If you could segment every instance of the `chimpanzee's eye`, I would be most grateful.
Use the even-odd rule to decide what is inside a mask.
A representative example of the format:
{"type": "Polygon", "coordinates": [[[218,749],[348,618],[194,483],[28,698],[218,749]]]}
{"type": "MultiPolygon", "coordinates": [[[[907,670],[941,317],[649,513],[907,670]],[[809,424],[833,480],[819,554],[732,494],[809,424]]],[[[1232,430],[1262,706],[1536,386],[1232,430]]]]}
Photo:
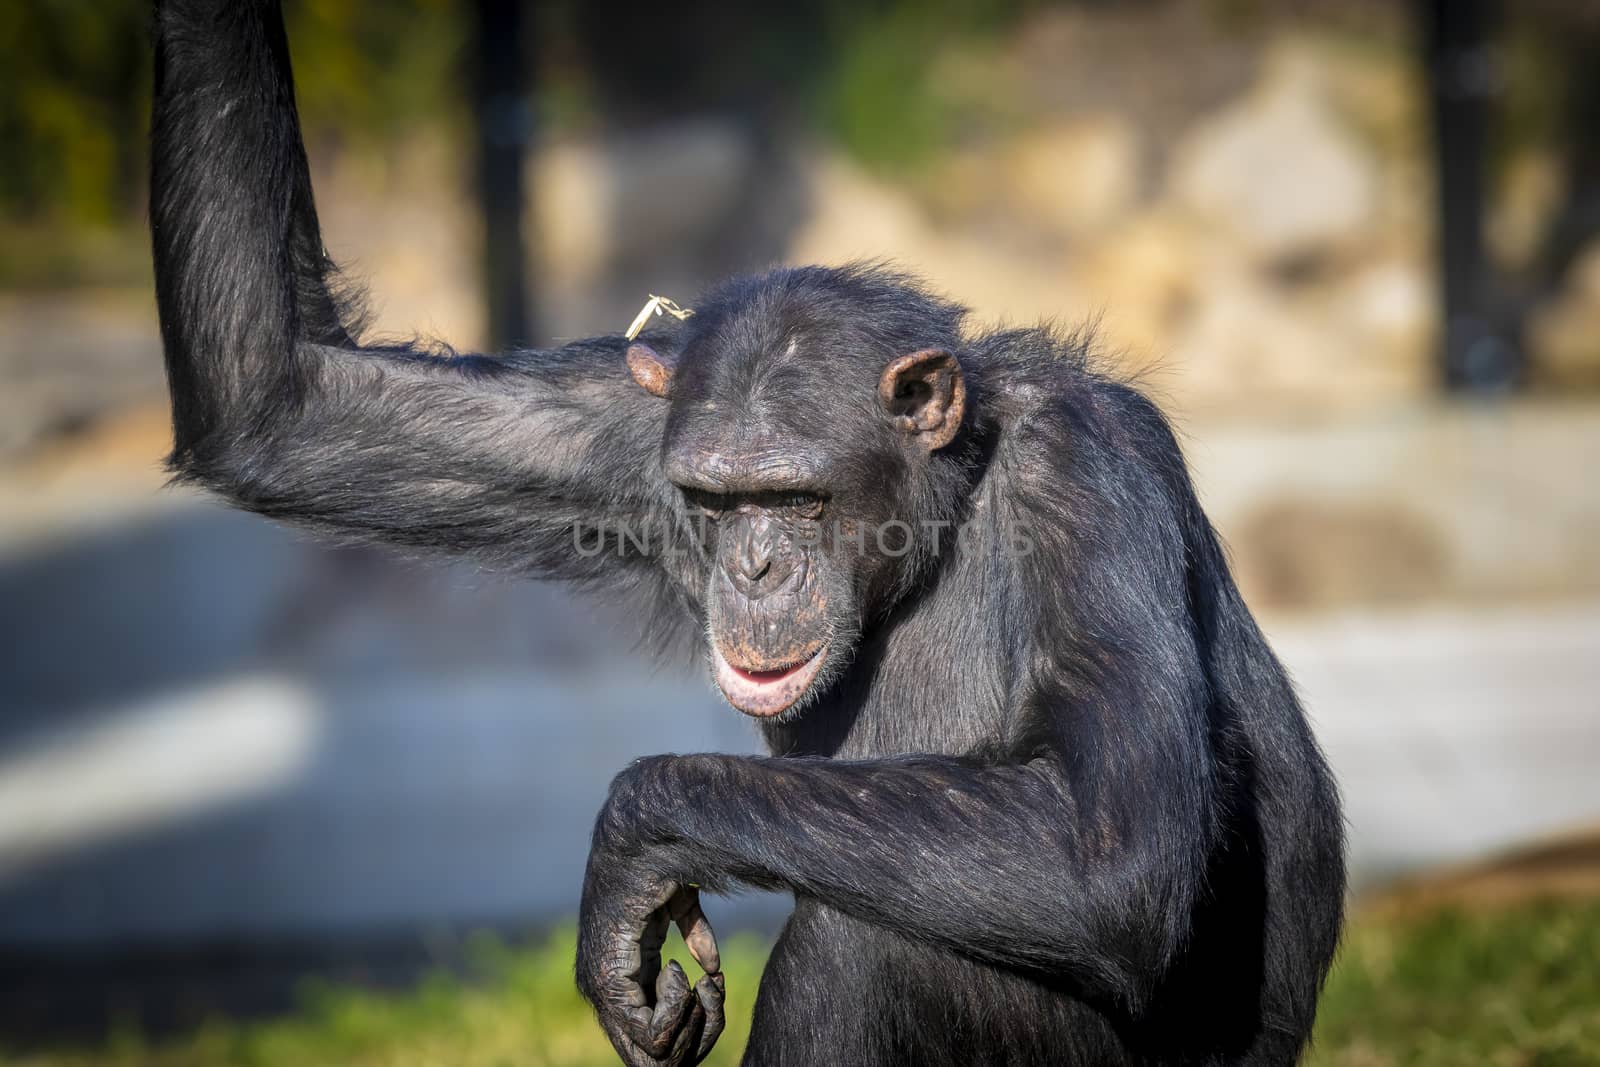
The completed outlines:
{"type": "Polygon", "coordinates": [[[815,519],[822,515],[824,499],[814,493],[784,493],[773,506],[790,511],[802,518],[815,519]]]}
{"type": "Polygon", "coordinates": [[[682,486],[683,497],[690,508],[708,518],[718,519],[746,507],[762,510],[787,513],[800,518],[813,519],[820,517],[825,503],[824,498],[816,494],[802,491],[779,491],[733,494],[723,494],[682,486]]]}
{"type": "Polygon", "coordinates": [[[685,487],[682,491],[687,503],[694,509],[710,518],[717,519],[732,508],[732,502],[725,495],[685,487]]]}

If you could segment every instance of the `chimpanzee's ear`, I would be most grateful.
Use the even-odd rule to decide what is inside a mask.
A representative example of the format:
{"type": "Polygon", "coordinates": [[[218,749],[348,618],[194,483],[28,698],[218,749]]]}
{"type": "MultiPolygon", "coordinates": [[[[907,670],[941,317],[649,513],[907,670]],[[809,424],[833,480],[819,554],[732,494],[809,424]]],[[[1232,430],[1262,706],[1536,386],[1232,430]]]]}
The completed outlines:
{"type": "Polygon", "coordinates": [[[643,342],[635,342],[629,346],[626,352],[626,362],[632,377],[645,390],[655,396],[665,399],[670,397],[672,378],[675,368],[675,361],[664,357],[651,346],[643,342]]]}
{"type": "Polygon", "coordinates": [[[886,367],[880,380],[878,392],[880,402],[901,430],[915,435],[929,451],[948,445],[959,430],[964,412],[966,393],[963,375],[959,363],[951,353],[942,349],[926,349],[896,358],[886,367]]]}

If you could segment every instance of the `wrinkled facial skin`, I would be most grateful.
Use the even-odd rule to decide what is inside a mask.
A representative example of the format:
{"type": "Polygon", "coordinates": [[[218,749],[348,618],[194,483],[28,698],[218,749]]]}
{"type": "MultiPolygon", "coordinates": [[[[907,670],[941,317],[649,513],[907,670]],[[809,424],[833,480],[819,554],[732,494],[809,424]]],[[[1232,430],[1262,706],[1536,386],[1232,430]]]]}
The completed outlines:
{"type": "MultiPolygon", "coordinates": [[[[801,479],[792,461],[798,452],[776,448],[736,453],[742,457],[788,455],[790,462],[755,469],[740,461],[737,471],[729,469],[724,452],[693,445],[668,453],[668,476],[679,486],[702,548],[701,565],[693,580],[704,612],[712,677],[730,705],[751,716],[782,721],[793,718],[829,688],[851,662],[864,619],[876,609],[900,562],[879,553],[869,530],[894,510],[885,493],[858,495],[847,478],[816,468],[801,479]]],[[[893,475],[877,475],[880,487],[893,475]]]]}
{"type": "Polygon", "coordinates": [[[702,547],[702,566],[695,579],[705,618],[713,679],[727,700],[739,710],[758,718],[792,718],[828,689],[850,663],[864,620],[882,600],[900,561],[880,554],[870,530],[894,514],[892,499],[881,487],[894,484],[898,468],[892,453],[873,464],[818,462],[802,471],[799,458],[828,459],[798,443],[766,447],[739,440],[727,451],[712,438],[685,435],[685,445],[669,451],[665,469],[681,491],[702,547]],[[861,472],[878,493],[858,490],[841,468],[861,472]]]}
{"type": "Polygon", "coordinates": [[[834,651],[844,660],[849,649],[831,647],[844,631],[854,629],[848,575],[841,575],[822,549],[824,500],[812,494],[762,492],[724,496],[694,493],[690,496],[708,520],[711,564],[705,604],[715,682],[733,705],[758,718],[780,715],[802,701],[812,691],[834,651]]]}

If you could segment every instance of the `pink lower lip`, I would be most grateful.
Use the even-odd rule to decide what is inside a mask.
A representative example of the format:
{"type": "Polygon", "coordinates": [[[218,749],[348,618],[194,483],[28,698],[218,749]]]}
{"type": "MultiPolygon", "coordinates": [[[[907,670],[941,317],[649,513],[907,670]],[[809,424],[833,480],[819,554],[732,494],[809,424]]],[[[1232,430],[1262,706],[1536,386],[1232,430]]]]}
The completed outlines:
{"type": "Polygon", "coordinates": [[[803,696],[815,678],[826,655],[826,646],[820,647],[804,661],[777,670],[753,671],[735,666],[713,645],[713,660],[716,683],[731,705],[744,713],[761,718],[774,716],[786,710],[803,696]]]}
{"type": "Polygon", "coordinates": [[[803,661],[781,669],[768,671],[751,671],[729,664],[730,670],[739,677],[756,684],[766,685],[774,683],[792,675],[803,667],[807,661],[803,661]]]}

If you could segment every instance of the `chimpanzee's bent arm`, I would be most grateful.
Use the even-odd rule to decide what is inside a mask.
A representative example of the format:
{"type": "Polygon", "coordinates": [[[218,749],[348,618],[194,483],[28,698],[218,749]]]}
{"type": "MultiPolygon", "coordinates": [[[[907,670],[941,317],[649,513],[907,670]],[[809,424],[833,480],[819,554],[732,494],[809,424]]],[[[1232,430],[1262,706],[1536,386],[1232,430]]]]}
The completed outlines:
{"type": "Polygon", "coordinates": [[[1188,811],[1154,790],[1144,799],[1161,810],[1111,811],[1119,802],[1108,797],[1093,813],[1074,797],[1060,766],[1050,759],[996,767],[932,755],[867,761],[698,755],[651,757],[620,774],[597,826],[588,881],[606,882],[613,864],[674,882],[723,888],[734,881],[809,896],[873,923],[996,965],[1039,975],[1070,978],[1088,989],[1135,1006],[1181,947],[1201,881],[1211,813],[1199,795],[1188,811]]]}
{"type": "Polygon", "coordinates": [[[620,339],[598,339],[543,353],[528,352],[499,357],[441,357],[399,348],[360,348],[340,310],[317,225],[297,117],[281,18],[272,0],[166,0],[158,5],[151,215],[159,306],[175,416],[174,469],[249,508],[363,539],[465,552],[499,565],[590,578],[620,558],[616,551],[583,555],[573,550],[582,523],[670,521],[672,504],[656,471],[663,408],[628,379],[620,339]]]}

